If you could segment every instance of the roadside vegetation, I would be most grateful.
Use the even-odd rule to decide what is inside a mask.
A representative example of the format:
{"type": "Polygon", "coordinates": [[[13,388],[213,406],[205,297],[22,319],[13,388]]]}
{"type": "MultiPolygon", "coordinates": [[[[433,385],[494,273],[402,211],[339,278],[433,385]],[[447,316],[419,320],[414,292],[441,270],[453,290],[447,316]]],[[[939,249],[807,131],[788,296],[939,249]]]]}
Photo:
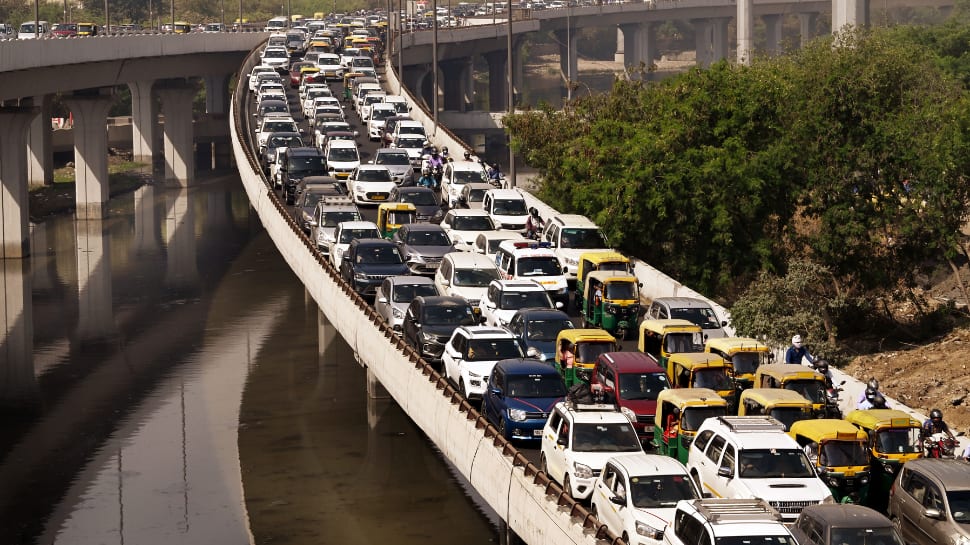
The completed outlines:
{"type": "Polygon", "coordinates": [[[968,301],[968,244],[961,230],[970,217],[970,56],[970,19],[963,5],[946,24],[932,27],[895,27],[822,38],[787,56],[757,59],[749,68],[724,62],[655,83],[617,80],[611,93],[579,97],[561,110],[543,107],[510,117],[506,123],[514,146],[540,173],[540,196],[559,210],[585,214],[599,224],[617,247],[730,306],[737,332],[785,345],[792,332],[808,333],[819,350],[838,362],[855,350],[845,340],[891,329],[897,337],[912,341],[953,321],[940,319],[953,309],[932,305],[922,296],[925,280],[943,267],[956,275],[956,291],[968,301]],[[904,315],[894,311],[901,302],[913,311],[904,315]]]}

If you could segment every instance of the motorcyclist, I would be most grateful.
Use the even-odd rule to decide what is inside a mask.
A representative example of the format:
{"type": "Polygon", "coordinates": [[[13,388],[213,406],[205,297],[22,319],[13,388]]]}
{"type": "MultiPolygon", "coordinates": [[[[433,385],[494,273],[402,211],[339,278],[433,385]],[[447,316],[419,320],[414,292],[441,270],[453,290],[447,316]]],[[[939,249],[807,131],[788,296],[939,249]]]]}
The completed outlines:
{"type": "Polygon", "coordinates": [[[444,162],[451,162],[452,160],[450,156],[449,151],[447,146],[443,146],[441,150],[441,154],[440,154],[443,161],[444,162]]]}
{"type": "Polygon", "coordinates": [[[538,239],[543,226],[543,221],[538,210],[534,207],[530,207],[529,210],[530,214],[527,220],[525,230],[525,237],[532,239],[538,239]]]}
{"type": "Polygon", "coordinates": [[[498,164],[496,163],[491,165],[488,165],[486,170],[489,182],[494,183],[500,182],[502,178],[502,174],[498,164]]]}
{"type": "Polygon", "coordinates": [[[922,426],[921,439],[924,440],[935,434],[940,433],[947,435],[950,440],[955,441],[955,438],[945,421],[943,419],[943,415],[941,410],[935,408],[930,411],[929,418],[925,420],[922,426]]]}
{"type": "Polygon", "coordinates": [[[435,185],[435,181],[432,175],[430,167],[426,166],[422,168],[422,174],[418,181],[418,185],[423,187],[427,187],[431,188],[435,185]]]}
{"type": "Polygon", "coordinates": [[[826,389],[833,389],[833,376],[828,364],[827,360],[826,360],[820,358],[815,360],[814,366],[815,370],[821,374],[825,377],[826,389]]]}
{"type": "Polygon", "coordinates": [[[883,395],[878,389],[878,382],[874,379],[870,379],[866,389],[863,393],[857,406],[860,410],[877,409],[886,409],[891,408],[883,395]]]}
{"type": "Polygon", "coordinates": [[[857,402],[861,410],[862,406],[867,400],[871,403],[872,398],[879,392],[880,383],[874,376],[867,381],[866,388],[860,395],[857,402]]]}

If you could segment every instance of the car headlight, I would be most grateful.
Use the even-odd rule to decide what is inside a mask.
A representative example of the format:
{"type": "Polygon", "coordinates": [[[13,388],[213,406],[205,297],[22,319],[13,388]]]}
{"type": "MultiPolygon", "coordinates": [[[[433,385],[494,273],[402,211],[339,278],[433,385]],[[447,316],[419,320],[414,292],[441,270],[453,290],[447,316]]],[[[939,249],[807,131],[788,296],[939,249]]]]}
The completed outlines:
{"type": "Polygon", "coordinates": [[[427,332],[422,332],[422,337],[424,342],[427,342],[432,343],[436,342],[436,337],[434,334],[427,332]]]}
{"type": "Polygon", "coordinates": [[[828,495],[823,499],[821,503],[835,503],[835,501],[833,495],[828,495]]]}
{"type": "Polygon", "coordinates": [[[592,469],[588,466],[584,464],[578,462],[574,462],[574,471],[576,478],[588,479],[593,477],[593,473],[592,469]]]}
{"type": "Polygon", "coordinates": [[[840,483],[839,484],[839,479],[836,477],[829,477],[827,480],[829,486],[832,487],[838,487],[840,483]]]}
{"type": "Polygon", "coordinates": [[[567,265],[574,266],[578,265],[578,261],[576,258],[566,257],[565,256],[564,261],[567,265]]]}
{"type": "Polygon", "coordinates": [[[869,483],[869,479],[868,475],[864,475],[860,477],[859,476],[859,481],[860,485],[865,485],[869,483]]]}
{"type": "Polygon", "coordinates": [[[509,409],[508,411],[509,419],[516,422],[521,422],[526,420],[526,411],[519,409],[509,409]]]}
{"type": "Polygon", "coordinates": [[[621,407],[620,412],[632,423],[637,423],[637,416],[632,410],[627,407],[621,407]]]}
{"type": "Polygon", "coordinates": [[[658,540],[662,539],[663,535],[663,530],[655,528],[645,523],[637,521],[636,524],[636,533],[640,535],[651,539],[658,540]]]}
{"type": "Polygon", "coordinates": [[[419,263],[423,263],[425,262],[424,257],[418,254],[409,254],[408,257],[408,261],[410,262],[419,263]]]}
{"type": "Polygon", "coordinates": [[[610,314],[616,314],[617,310],[617,307],[614,305],[607,305],[607,312],[610,314]]]}
{"type": "Polygon", "coordinates": [[[392,318],[393,317],[397,319],[403,319],[403,312],[399,309],[393,306],[391,310],[392,314],[392,318]]]}
{"type": "Polygon", "coordinates": [[[482,377],[482,375],[469,371],[468,374],[471,379],[481,379],[482,377]]]}
{"type": "Polygon", "coordinates": [[[361,272],[355,272],[354,276],[355,280],[362,281],[363,281],[367,280],[367,276],[365,273],[361,272]]]}

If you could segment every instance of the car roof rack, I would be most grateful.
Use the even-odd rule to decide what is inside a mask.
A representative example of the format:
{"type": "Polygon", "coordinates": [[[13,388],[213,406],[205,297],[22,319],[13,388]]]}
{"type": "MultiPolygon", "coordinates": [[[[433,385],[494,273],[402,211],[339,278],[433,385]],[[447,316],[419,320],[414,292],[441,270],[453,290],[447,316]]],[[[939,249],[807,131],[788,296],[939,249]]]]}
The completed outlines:
{"type": "Polygon", "coordinates": [[[782,515],[763,499],[757,498],[755,499],[709,499],[696,501],[693,506],[708,521],[712,523],[735,521],[767,520],[784,522],[782,515]]]}
{"type": "Polygon", "coordinates": [[[582,404],[571,401],[567,401],[567,406],[571,409],[578,412],[617,412],[616,406],[612,404],[604,403],[582,404]]]}
{"type": "Polygon", "coordinates": [[[760,416],[724,416],[718,417],[719,421],[732,431],[737,432],[785,431],[785,425],[778,420],[770,416],[764,415],[760,416]]]}
{"type": "Polygon", "coordinates": [[[338,196],[332,195],[326,195],[320,201],[327,205],[350,205],[354,203],[351,197],[342,195],[338,196]]]}

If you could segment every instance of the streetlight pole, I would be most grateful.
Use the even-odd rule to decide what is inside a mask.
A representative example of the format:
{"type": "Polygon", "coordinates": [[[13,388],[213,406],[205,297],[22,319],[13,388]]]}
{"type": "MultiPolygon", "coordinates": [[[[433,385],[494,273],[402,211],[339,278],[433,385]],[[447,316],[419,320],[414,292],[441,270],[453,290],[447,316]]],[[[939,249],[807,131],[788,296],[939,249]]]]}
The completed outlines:
{"type": "Polygon", "coordinates": [[[432,62],[433,76],[432,80],[433,86],[433,115],[434,129],[433,134],[437,136],[438,122],[438,27],[437,0],[433,0],[432,4],[433,18],[433,39],[432,48],[433,64],[432,62]]]}
{"type": "MultiPolygon", "coordinates": [[[[507,80],[508,109],[507,115],[511,115],[514,111],[513,50],[512,15],[512,0],[508,0],[507,5],[507,80]]],[[[511,136],[507,135],[509,154],[509,166],[508,183],[510,188],[516,188],[516,169],[514,151],[511,142],[511,136]]]]}
{"type": "Polygon", "coordinates": [[[105,32],[108,33],[110,32],[110,18],[108,0],[104,0],[105,25],[105,32]]]}
{"type": "Polygon", "coordinates": [[[404,16],[401,12],[404,11],[404,0],[399,0],[398,5],[397,20],[398,18],[398,39],[396,45],[397,49],[398,65],[397,76],[399,84],[399,90],[398,94],[403,94],[403,48],[404,16]]]}
{"type": "Polygon", "coordinates": [[[243,5],[242,0],[239,0],[238,10],[239,12],[238,22],[238,26],[237,28],[240,33],[243,29],[243,5]]]}
{"type": "Polygon", "coordinates": [[[567,91],[567,101],[572,101],[572,75],[571,42],[571,25],[570,23],[572,7],[567,5],[567,79],[566,83],[567,91]]]}

